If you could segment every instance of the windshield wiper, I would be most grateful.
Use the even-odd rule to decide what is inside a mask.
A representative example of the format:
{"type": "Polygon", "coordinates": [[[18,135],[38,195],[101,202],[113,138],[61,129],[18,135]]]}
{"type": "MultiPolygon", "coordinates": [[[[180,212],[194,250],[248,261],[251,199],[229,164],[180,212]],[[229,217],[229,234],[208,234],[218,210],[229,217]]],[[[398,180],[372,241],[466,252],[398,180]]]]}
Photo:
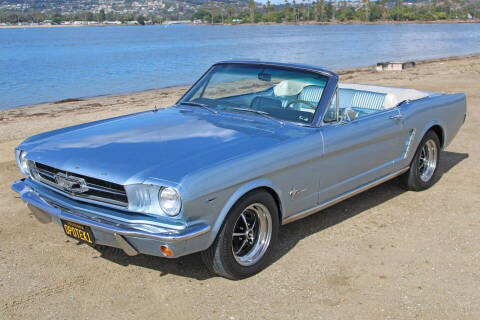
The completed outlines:
{"type": "Polygon", "coordinates": [[[181,105],[184,105],[200,107],[205,109],[215,114],[218,114],[218,112],[210,107],[204,104],[196,102],[184,101],[178,103],[181,105]]]}
{"type": "Polygon", "coordinates": [[[268,119],[272,120],[279,123],[283,126],[284,124],[284,122],[269,115],[269,113],[264,111],[247,108],[234,107],[229,109],[240,111],[250,112],[258,114],[263,116],[268,119]]]}

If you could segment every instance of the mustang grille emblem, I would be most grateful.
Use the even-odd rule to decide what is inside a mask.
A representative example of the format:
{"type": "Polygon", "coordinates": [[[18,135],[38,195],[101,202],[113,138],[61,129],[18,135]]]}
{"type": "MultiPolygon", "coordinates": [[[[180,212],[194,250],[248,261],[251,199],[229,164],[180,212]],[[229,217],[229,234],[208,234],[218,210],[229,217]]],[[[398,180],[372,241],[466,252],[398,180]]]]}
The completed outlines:
{"type": "Polygon", "coordinates": [[[62,173],[58,173],[54,175],[54,178],[57,184],[64,190],[68,192],[75,193],[83,193],[89,190],[86,183],[85,179],[79,177],[71,176],[67,176],[66,174],[62,173]]]}

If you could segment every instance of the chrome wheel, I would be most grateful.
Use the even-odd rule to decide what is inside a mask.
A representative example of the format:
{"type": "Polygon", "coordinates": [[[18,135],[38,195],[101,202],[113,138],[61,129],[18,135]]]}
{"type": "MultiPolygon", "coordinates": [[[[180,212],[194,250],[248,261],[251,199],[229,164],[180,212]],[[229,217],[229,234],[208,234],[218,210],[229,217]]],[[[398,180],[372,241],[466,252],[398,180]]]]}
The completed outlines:
{"type": "Polygon", "coordinates": [[[432,177],[435,171],[437,164],[437,154],[438,152],[436,143],[431,139],[426,141],[422,149],[419,157],[418,170],[420,179],[424,182],[428,182],[432,177]]]}
{"type": "Polygon", "coordinates": [[[234,226],[232,240],[232,249],[235,260],[242,266],[249,266],[253,265],[261,259],[267,250],[269,246],[272,234],[272,220],[270,212],[264,204],[255,203],[250,205],[240,214],[234,226]]]}

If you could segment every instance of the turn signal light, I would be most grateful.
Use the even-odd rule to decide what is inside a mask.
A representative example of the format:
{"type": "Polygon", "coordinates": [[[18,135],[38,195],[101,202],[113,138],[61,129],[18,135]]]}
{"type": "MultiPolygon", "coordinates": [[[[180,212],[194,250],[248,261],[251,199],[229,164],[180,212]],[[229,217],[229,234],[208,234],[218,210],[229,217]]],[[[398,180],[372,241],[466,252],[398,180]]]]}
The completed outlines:
{"type": "Polygon", "coordinates": [[[160,250],[162,253],[164,255],[168,257],[172,255],[172,251],[166,246],[160,246],[160,250]]]}

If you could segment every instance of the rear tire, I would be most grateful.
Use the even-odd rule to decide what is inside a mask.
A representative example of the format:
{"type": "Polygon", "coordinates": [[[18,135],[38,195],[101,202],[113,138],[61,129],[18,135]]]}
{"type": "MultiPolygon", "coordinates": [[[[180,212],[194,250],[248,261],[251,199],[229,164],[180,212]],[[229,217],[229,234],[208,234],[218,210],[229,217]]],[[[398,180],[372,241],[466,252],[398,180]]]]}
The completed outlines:
{"type": "Polygon", "coordinates": [[[438,168],[440,157],[440,142],[438,136],[434,131],[431,130],[426,133],[419,146],[411,163],[409,171],[408,171],[399,178],[402,186],[407,190],[418,191],[424,190],[429,188],[437,181],[438,168]]]}
{"type": "Polygon", "coordinates": [[[272,196],[267,191],[259,190],[250,193],[241,198],[232,208],[228,214],[218,234],[216,239],[210,248],[202,252],[202,259],[207,267],[213,272],[223,277],[234,280],[245,278],[257,273],[270,263],[272,256],[272,251],[276,244],[279,226],[279,217],[277,204],[272,196]]]}

